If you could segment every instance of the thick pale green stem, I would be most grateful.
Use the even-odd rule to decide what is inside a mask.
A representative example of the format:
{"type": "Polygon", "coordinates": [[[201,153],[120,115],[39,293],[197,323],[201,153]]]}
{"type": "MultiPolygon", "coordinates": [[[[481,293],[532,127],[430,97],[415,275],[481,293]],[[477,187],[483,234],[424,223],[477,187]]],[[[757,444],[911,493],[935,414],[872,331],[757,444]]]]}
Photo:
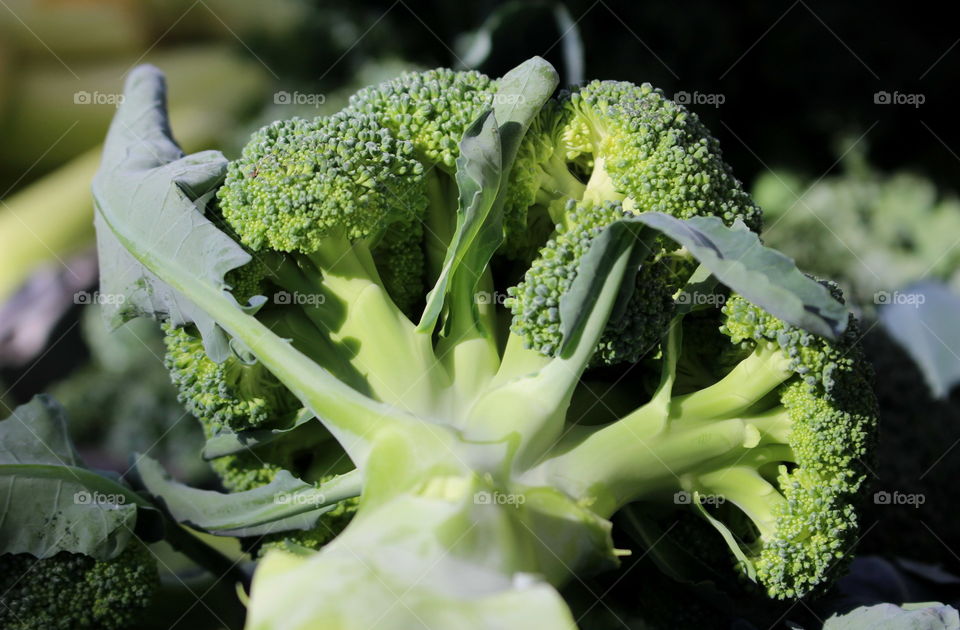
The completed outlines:
{"type": "Polygon", "coordinates": [[[747,515],[757,528],[762,538],[768,539],[774,537],[776,529],[776,515],[777,506],[785,505],[786,501],[777,488],[761,476],[754,467],[737,465],[696,476],[687,490],[695,491],[732,503],[747,515]]]}
{"type": "Polygon", "coordinates": [[[496,336],[496,303],[492,278],[487,268],[475,289],[467,285],[472,284],[464,273],[455,275],[449,302],[451,310],[448,317],[449,327],[437,343],[436,353],[450,377],[456,396],[465,407],[490,385],[500,366],[499,346],[496,336]]]}
{"type": "Polygon", "coordinates": [[[596,203],[601,203],[605,201],[616,201],[625,199],[625,195],[617,191],[612,180],[607,172],[605,168],[605,158],[596,156],[593,170],[590,178],[583,193],[583,200],[596,203]]]}
{"type": "MultiPolygon", "coordinates": [[[[751,435],[742,419],[672,422],[663,430],[647,436],[638,413],[632,423],[616,422],[594,430],[581,429],[557,449],[560,454],[546,461],[528,473],[531,483],[540,480],[543,475],[570,494],[591,503],[591,508],[601,516],[608,517],[625,504],[644,496],[667,493],[682,489],[684,476],[715,468],[743,453],[751,435]]],[[[659,412],[645,419],[651,422],[659,422],[659,412]]]]}
{"type": "Polygon", "coordinates": [[[316,323],[328,326],[331,339],[350,350],[352,364],[366,379],[377,398],[412,413],[429,414],[436,410],[438,393],[448,384],[448,375],[435,357],[429,335],[417,331],[416,327],[394,304],[381,283],[368,249],[362,244],[351,244],[341,237],[330,236],[321,249],[308,256],[322,274],[321,296],[336,303],[321,303],[312,309],[316,323]]]}
{"type": "Polygon", "coordinates": [[[631,251],[628,247],[613,263],[575,347],[568,356],[555,358],[534,374],[506,382],[480,399],[470,412],[466,430],[468,435],[477,440],[515,440],[518,450],[515,462],[518,467],[529,466],[554,444],[563,432],[565,412],[580,378],[595,350],[597,342],[605,329],[610,313],[618,296],[622,279],[631,260],[631,251]]]}

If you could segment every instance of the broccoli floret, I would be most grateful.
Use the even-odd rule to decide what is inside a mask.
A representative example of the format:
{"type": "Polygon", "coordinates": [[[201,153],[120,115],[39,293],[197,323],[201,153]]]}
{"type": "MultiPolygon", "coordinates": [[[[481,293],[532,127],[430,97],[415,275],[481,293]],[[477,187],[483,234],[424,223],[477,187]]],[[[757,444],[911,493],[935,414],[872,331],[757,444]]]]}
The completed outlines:
{"type": "Polygon", "coordinates": [[[48,558],[39,559],[29,554],[0,554],[0,626],[8,630],[123,630],[134,626],[160,585],[156,562],[150,551],[141,543],[134,541],[114,559],[97,560],[89,556],[62,551],[48,558]]]}
{"type": "Polygon", "coordinates": [[[166,364],[172,380],[180,392],[179,398],[189,412],[200,420],[207,435],[214,435],[226,429],[240,431],[278,423],[296,413],[302,405],[260,362],[246,363],[238,357],[232,357],[221,363],[214,362],[206,354],[199,335],[184,328],[165,324],[166,364]]]}
{"type": "MultiPolygon", "coordinates": [[[[527,346],[547,355],[554,354],[561,340],[559,305],[561,296],[568,291],[576,277],[580,262],[595,237],[607,226],[628,214],[619,202],[573,204],[572,200],[567,203],[564,224],[542,249],[538,258],[533,261],[522,282],[508,290],[509,297],[504,303],[513,313],[512,331],[523,337],[527,346]]],[[[636,276],[635,289],[622,315],[610,320],[594,356],[594,363],[611,364],[636,361],[657,344],[672,315],[674,294],[682,284],[683,275],[675,272],[668,257],[656,257],[646,262],[636,276]]]]}
{"type": "Polygon", "coordinates": [[[495,86],[487,76],[475,71],[456,71],[441,68],[420,72],[407,72],[390,81],[360,90],[350,98],[350,108],[374,116],[381,126],[390,130],[399,140],[411,143],[423,161],[453,173],[459,152],[459,142],[465,130],[492,102],[495,86]]]}
{"type": "MultiPolygon", "coordinates": [[[[611,503],[601,514],[631,501],[655,499],[681,490],[695,496],[719,497],[720,506],[710,518],[740,562],[741,573],[758,581],[774,598],[796,598],[824,589],[844,567],[857,538],[857,504],[867,473],[867,461],[875,436],[877,409],[871,384],[872,372],[857,346],[859,330],[852,320],[843,337],[834,343],[787,324],[735,294],[718,313],[716,324],[732,348],[747,355],[712,383],[704,387],[702,366],[687,370],[674,364],[697,354],[678,345],[662,358],[666,390],[618,422],[569,438],[554,465],[588,489],[593,478],[599,485],[588,492],[591,501],[611,503]],[[695,374],[696,390],[684,381],[687,374],[695,374]],[[661,395],[684,391],[665,402],[661,395]]],[[[671,327],[670,344],[681,344],[680,323],[671,327]]]]}
{"type": "MultiPolygon", "coordinates": [[[[738,219],[757,230],[762,215],[723,161],[718,144],[695,115],[646,84],[639,86],[620,82],[596,81],[579,90],[563,94],[557,102],[543,109],[524,139],[508,187],[505,215],[506,253],[521,259],[528,259],[547,216],[557,229],[535,259],[524,281],[510,297],[517,334],[525,336],[528,346],[550,355],[559,340],[556,329],[558,296],[572,283],[581,257],[600,229],[620,217],[638,212],[659,211],[681,218],[716,215],[729,225],[738,219]],[[530,332],[543,329],[545,337],[530,332]]],[[[638,276],[636,294],[617,322],[611,321],[595,362],[609,364],[633,362],[655,345],[673,314],[673,295],[683,286],[694,266],[669,255],[674,246],[660,237],[657,250],[638,276]]]]}

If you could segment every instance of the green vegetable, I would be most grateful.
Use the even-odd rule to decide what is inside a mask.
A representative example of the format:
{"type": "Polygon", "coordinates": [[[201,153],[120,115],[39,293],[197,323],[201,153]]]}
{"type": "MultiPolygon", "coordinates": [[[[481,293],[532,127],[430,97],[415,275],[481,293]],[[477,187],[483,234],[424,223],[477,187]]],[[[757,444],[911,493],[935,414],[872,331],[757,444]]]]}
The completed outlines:
{"type": "Polygon", "coordinates": [[[198,415],[209,437],[206,449],[233,493],[210,496],[171,482],[143,462],[137,469],[146,491],[175,518],[211,533],[243,535],[276,526],[253,579],[247,628],[573,628],[576,621],[557,590],[574,576],[617,566],[610,518],[627,504],[676,507],[676,496],[691,496],[687,509],[711,525],[713,545],[774,598],[797,598],[825,588],[842,568],[857,537],[856,506],[877,421],[869,367],[856,348],[857,331],[833,286],[805,277],[784,256],[762,246],[753,232],[760,216],[720,158],[718,148],[692,115],[648,86],[601,82],[551,100],[557,81],[550,64],[535,57],[494,82],[474,73],[431,71],[361,91],[347,108],[329,117],[278,122],[258,131],[234,163],[211,151],[185,156],[168,135],[162,76],[150,66],[132,72],[94,184],[103,293],[125,296],[106,313],[116,323],[144,314],[166,322],[169,366],[188,407],[198,415]],[[607,364],[624,362],[621,414],[569,412],[592,375],[603,381],[607,364]],[[303,512],[264,504],[270,491],[292,484],[293,496],[305,496],[303,512]],[[512,316],[499,308],[500,295],[510,295],[512,316]]]}
{"type": "Polygon", "coordinates": [[[141,543],[133,543],[115,559],[99,561],[87,555],[62,552],[49,558],[38,559],[28,554],[0,554],[0,624],[7,630],[73,630],[77,629],[120,630],[134,626],[159,585],[155,559],[149,550],[141,543]]]}

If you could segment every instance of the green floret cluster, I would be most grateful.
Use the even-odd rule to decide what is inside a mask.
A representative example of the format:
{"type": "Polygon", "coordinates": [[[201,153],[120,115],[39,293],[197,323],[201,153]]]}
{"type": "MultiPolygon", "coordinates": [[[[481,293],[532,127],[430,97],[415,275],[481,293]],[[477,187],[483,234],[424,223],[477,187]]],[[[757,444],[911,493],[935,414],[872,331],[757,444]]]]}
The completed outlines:
{"type": "Polygon", "coordinates": [[[0,554],[0,626],[7,630],[124,630],[133,627],[159,586],[156,562],[150,551],[138,542],[133,542],[114,559],[101,561],[85,555],[61,552],[49,558],[39,559],[29,554],[0,554]]]}
{"type": "Polygon", "coordinates": [[[314,252],[329,229],[337,229],[350,239],[364,238],[377,233],[397,219],[410,220],[421,213],[426,202],[422,187],[417,185],[423,167],[413,156],[412,143],[396,140],[370,116],[338,114],[328,118],[298,119],[278,122],[261,129],[244,149],[242,157],[230,165],[220,199],[223,216],[233,226],[242,225],[239,235],[244,243],[256,251],[266,244],[279,251],[314,252]]]}
{"type": "MultiPolygon", "coordinates": [[[[729,225],[740,219],[753,230],[760,226],[761,214],[723,160],[718,144],[695,115],[647,84],[639,86],[623,82],[595,81],[578,90],[565,93],[542,109],[524,139],[507,189],[504,215],[505,253],[521,260],[536,258],[525,278],[510,297],[516,333],[523,335],[528,346],[550,355],[559,340],[558,296],[573,283],[581,258],[598,232],[616,219],[646,211],[663,212],[679,218],[716,215],[729,225]],[[546,223],[555,225],[555,231],[540,253],[531,246],[546,223]],[[559,260],[561,273],[555,278],[552,270],[559,260]],[[543,329],[538,336],[529,331],[543,329]]],[[[616,321],[610,322],[596,363],[633,363],[655,345],[673,314],[673,297],[696,267],[680,255],[668,256],[674,245],[662,237],[657,244],[659,251],[638,274],[636,294],[616,321]]]]}
{"type": "Polygon", "coordinates": [[[491,103],[496,86],[487,76],[475,71],[458,72],[448,69],[434,69],[423,72],[408,72],[380,85],[362,89],[350,98],[350,109],[372,115],[381,126],[390,130],[398,140],[412,143],[423,161],[452,172],[459,153],[459,141],[464,131],[491,103]]]}
{"type": "Polygon", "coordinates": [[[564,142],[569,160],[591,170],[591,179],[598,179],[596,187],[604,197],[618,195],[630,200],[627,205],[637,211],[661,211],[683,219],[693,216],[718,216],[729,224],[739,218],[754,230],[760,226],[761,213],[724,162],[718,144],[696,115],[648,84],[637,86],[626,82],[597,81],[569,94],[566,106],[576,113],[564,131],[564,142]]]}
{"type": "Polygon", "coordinates": [[[234,356],[221,363],[214,362],[206,355],[199,335],[186,329],[165,324],[166,366],[179,392],[179,398],[189,412],[201,421],[208,436],[227,430],[237,431],[262,427],[294,414],[301,406],[299,401],[259,362],[246,363],[234,356]]]}

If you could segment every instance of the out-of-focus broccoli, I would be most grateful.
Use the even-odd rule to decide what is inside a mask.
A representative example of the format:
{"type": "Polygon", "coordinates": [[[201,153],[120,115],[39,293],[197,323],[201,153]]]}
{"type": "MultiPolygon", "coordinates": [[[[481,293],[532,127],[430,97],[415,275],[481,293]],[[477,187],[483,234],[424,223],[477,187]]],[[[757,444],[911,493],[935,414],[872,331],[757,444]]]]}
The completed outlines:
{"type": "Polygon", "coordinates": [[[112,333],[105,327],[98,306],[87,306],[81,316],[82,333],[91,355],[90,363],[51,387],[49,392],[67,409],[71,437],[89,460],[104,468],[125,470],[132,452],[148,453],[164,461],[180,475],[195,482],[203,482],[209,475],[209,469],[197,456],[203,445],[202,433],[177,399],[177,392],[163,363],[164,353],[163,338],[156,323],[146,320],[133,321],[112,333]]]}
{"type": "Polygon", "coordinates": [[[854,149],[844,157],[845,172],[814,180],[786,171],[766,172],[753,185],[753,197],[764,210],[764,241],[794,258],[801,269],[837,280],[851,300],[866,306],[883,302],[882,292],[893,291],[921,278],[938,279],[960,288],[960,249],[955,246],[960,230],[960,200],[936,188],[931,181],[921,176],[904,172],[888,174],[875,171],[866,165],[862,153],[854,149]]]}
{"type": "Polygon", "coordinates": [[[97,560],[89,556],[62,551],[52,557],[39,559],[29,554],[0,554],[0,626],[6,630],[124,630],[132,627],[149,603],[159,584],[156,561],[150,551],[140,541],[134,541],[114,559],[97,560]]]}

